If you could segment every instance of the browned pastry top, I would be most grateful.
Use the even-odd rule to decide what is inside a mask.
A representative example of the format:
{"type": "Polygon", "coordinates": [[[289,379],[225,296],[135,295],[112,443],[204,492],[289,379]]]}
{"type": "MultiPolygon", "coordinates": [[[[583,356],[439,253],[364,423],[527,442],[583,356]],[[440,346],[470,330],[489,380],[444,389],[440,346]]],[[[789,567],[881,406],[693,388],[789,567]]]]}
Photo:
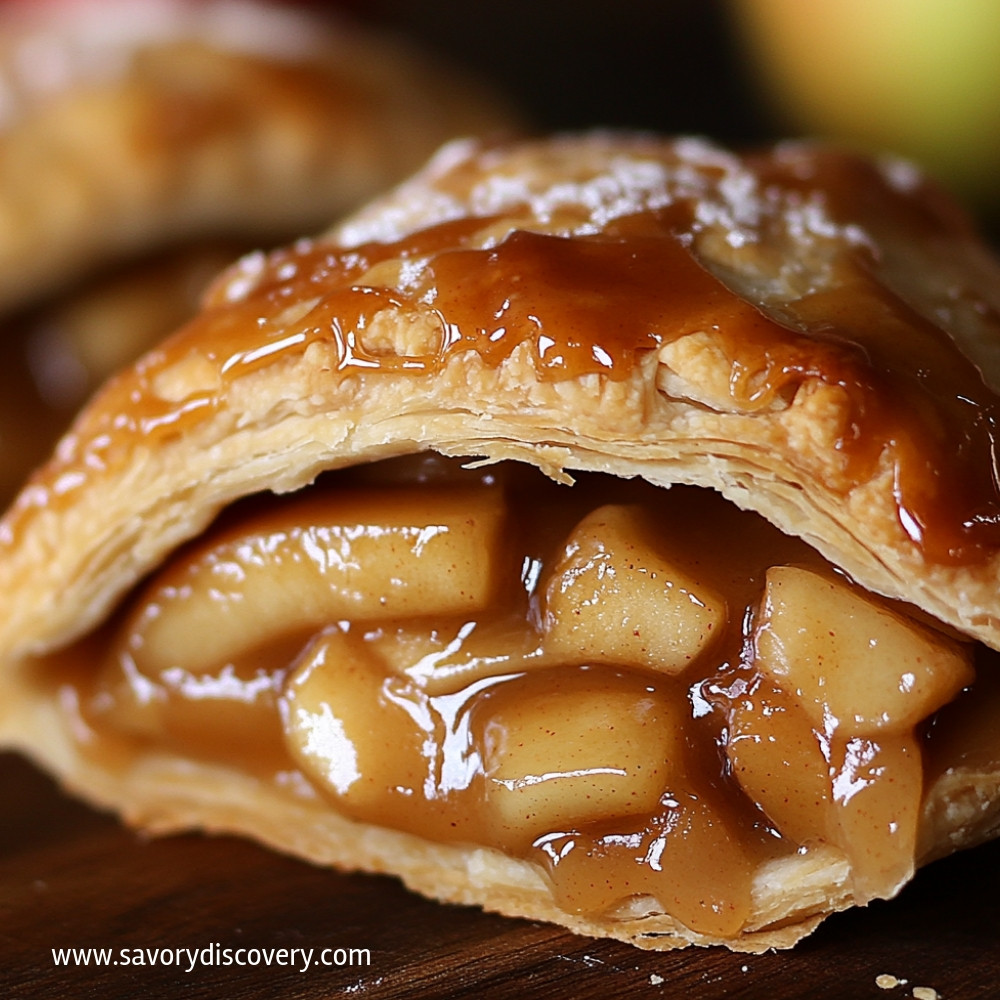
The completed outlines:
{"type": "MultiPolygon", "coordinates": [[[[694,167],[692,146],[665,149],[663,189],[659,196],[625,202],[600,219],[560,217],[519,228],[491,212],[432,223],[395,239],[341,247],[324,240],[303,241],[265,257],[251,257],[218,285],[205,313],[118,387],[122,406],[104,405],[119,426],[99,447],[113,451],[134,434],[166,433],[215,409],[228,382],[284,356],[303,354],[313,342],[332,343],[336,350],[334,379],[358,371],[426,375],[437,373],[459,352],[474,351],[486,365],[500,365],[518,347],[528,352],[538,378],[549,382],[597,374],[618,382],[632,374],[639,358],[707,329],[730,366],[730,406],[748,413],[787,404],[803,384],[814,382],[839,390],[846,407],[832,440],[845,484],[868,478],[886,454],[893,456],[899,522],[932,560],[968,563],[994,550],[1000,540],[1000,497],[994,475],[997,398],[980,367],[962,351],[949,327],[967,311],[981,327],[1000,333],[1000,312],[980,289],[951,284],[939,292],[896,285],[892,258],[911,240],[938,242],[968,237],[963,218],[936,205],[926,187],[910,189],[889,172],[830,151],[798,147],[727,163],[701,164],[697,182],[685,184],[684,167],[694,167]],[[210,389],[175,399],[156,390],[161,374],[194,354],[215,367],[210,389]],[[431,326],[400,350],[370,333],[383,309],[427,314],[431,326]],[[801,275],[788,262],[769,272],[779,248],[799,239],[801,275]],[[878,226],[893,227],[894,246],[881,246],[878,226]],[[372,278],[392,268],[392,281],[372,278]]],[[[528,201],[504,215],[530,212],[528,201]]]]}
{"type": "Polygon", "coordinates": [[[296,421],[351,422],[342,400],[365,398],[377,413],[382,392],[426,393],[428,412],[470,413],[484,420],[554,420],[540,440],[591,435],[607,443],[625,432],[664,465],[649,478],[712,485],[808,540],[868,587],[917,604],[988,642],[999,627],[993,597],[998,535],[995,439],[999,270],[957,209],[904,163],[874,164],[826,149],[794,144],[742,159],[698,141],[600,134],[507,146],[451,145],[420,176],[324,237],[246,258],[216,283],[200,316],[104,390],[5,522],[8,540],[38,511],[65,506],[91,481],[120,474],[138,447],[206,448],[229,428],[274,427],[295,435],[296,421]],[[280,392],[264,379],[277,365],[292,379],[280,392]],[[601,404],[592,412],[575,398],[595,391],[601,404]],[[761,478],[761,490],[745,490],[746,476],[761,478]],[[947,599],[926,595],[943,587],[958,592],[947,599]],[[692,456],[721,448],[719,462],[692,456]]]}

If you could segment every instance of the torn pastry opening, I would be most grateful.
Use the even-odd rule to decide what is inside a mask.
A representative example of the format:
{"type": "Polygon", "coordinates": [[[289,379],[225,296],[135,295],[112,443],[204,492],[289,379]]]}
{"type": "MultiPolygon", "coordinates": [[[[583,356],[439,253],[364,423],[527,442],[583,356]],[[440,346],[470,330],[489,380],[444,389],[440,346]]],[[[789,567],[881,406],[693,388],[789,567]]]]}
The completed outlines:
{"type": "Polygon", "coordinates": [[[612,923],[635,910],[665,913],[698,936],[724,940],[769,927],[756,895],[781,864],[838,857],[850,867],[848,889],[855,903],[895,894],[930,850],[937,782],[950,771],[1000,762],[1000,739],[968,724],[985,699],[999,708],[994,681],[976,682],[976,657],[996,657],[905,605],[871,596],[802,542],[708,491],[584,473],[573,486],[558,485],[530,467],[508,461],[475,469],[430,452],[328,474],[297,494],[241,500],[132,593],[99,635],[54,658],[40,675],[65,690],[83,752],[120,769],[150,750],[235,769],[291,797],[309,796],[353,822],[499,853],[533,868],[557,911],[612,923]]]}

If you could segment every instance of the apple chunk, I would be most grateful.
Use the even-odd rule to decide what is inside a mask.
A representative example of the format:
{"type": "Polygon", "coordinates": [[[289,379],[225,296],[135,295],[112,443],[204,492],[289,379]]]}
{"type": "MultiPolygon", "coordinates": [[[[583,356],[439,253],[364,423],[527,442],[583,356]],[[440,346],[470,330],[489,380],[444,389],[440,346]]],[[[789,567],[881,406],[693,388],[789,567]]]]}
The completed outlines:
{"type": "Polygon", "coordinates": [[[555,900],[566,911],[578,913],[599,913],[621,902],[625,894],[650,895],[671,915],[699,933],[725,938],[736,936],[750,916],[753,860],[739,829],[709,788],[696,791],[672,791],[663,797],[658,812],[651,817],[619,819],[610,830],[590,836],[573,833],[559,833],[539,838],[536,845],[552,875],[555,900]]]}
{"type": "Polygon", "coordinates": [[[554,654],[573,659],[641,667],[676,674],[685,669],[719,634],[726,619],[725,601],[651,546],[649,529],[637,508],[610,504],[591,513],[576,526],[550,578],[545,592],[546,648],[554,654]]]}
{"type": "Polygon", "coordinates": [[[401,489],[305,492],[216,535],[204,549],[186,553],[165,570],[144,594],[137,613],[123,630],[124,641],[142,673],[153,676],[177,664],[194,673],[208,671],[282,635],[307,634],[337,620],[378,620],[417,616],[469,614],[487,607],[497,587],[505,504],[499,493],[489,489],[401,489]]]}
{"type": "Polygon", "coordinates": [[[732,703],[726,751],[733,774],[746,794],[757,804],[782,835],[799,845],[832,839],[836,824],[833,814],[830,768],[821,743],[808,717],[789,695],[762,677],[732,703]]]}
{"type": "Polygon", "coordinates": [[[907,619],[852,589],[849,585],[800,567],[778,566],[768,570],[765,591],[754,636],[756,669],[794,696],[819,732],[861,735],[877,732],[905,733],[949,700],[974,679],[968,648],[922,625],[907,619]]]}
{"type": "Polygon", "coordinates": [[[923,787],[923,763],[920,748],[914,737],[889,734],[872,738],[856,737],[835,743],[831,750],[834,773],[832,787],[839,830],[837,839],[851,861],[855,898],[859,901],[892,897],[913,875],[923,787]]]}
{"type": "Polygon", "coordinates": [[[419,798],[428,779],[429,764],[424,744],[441,734],[435,732],[435,722],[419,692],[407,692],[411,698],[387,698],[386,669],[365,643],[332,627],[317,635],[305,649],[288,680],[281,702],[287,748],[308,777],[353,816],[376,819],[393,799],[401,799],[403,809],[419,798]]]}
{"type": "Polygon", "coordinates": [[[678,766],[683,747],[683,697],[670,698],[640,678],[601,667],[560,667],[524,675],[493,690],[478,708],[481,751],[486,778],[486,805],[508,841],[514,844],[530,843],[536,836],[606,818],[641,814],[654,809],[678,766]]]}
{"type": "Polygon", "coordinates": [[[912,875],[923,783],[923,764],[919,746],[912,734],[882,733],[873,737],[854,736],[829,738],[814,729],[808,717],[790,695],[760,676],[730,705],[727,753],[733,772],[744,792],[760,807],[780,834],[803,848],[826,842],[841,849],[850,862],[856,900],[890,896],[912,875]]]}

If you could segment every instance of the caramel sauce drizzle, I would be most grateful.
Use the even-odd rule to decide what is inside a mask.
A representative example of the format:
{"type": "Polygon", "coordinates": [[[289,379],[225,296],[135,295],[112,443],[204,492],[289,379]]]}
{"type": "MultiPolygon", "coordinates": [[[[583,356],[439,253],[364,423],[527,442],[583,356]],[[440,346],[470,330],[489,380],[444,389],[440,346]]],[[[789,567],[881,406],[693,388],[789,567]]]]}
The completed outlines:
{"type": "MultiPolygon", "coordinates": [[[[215,287],[202,314],[164,345],[107,387],[100,402],[83,416],[28,504],[47,505],[88,478],[89,470],[123,462],[139,441],[159,441],[182,433],[224,407],[229,384],[253,370],[302,355],[315,341],[335,345],[335,379],[376,373],[433,374],[462,352],[474,351],[487,366],[500,366],[516,348],[527,348],[540,378],[552,381],[598,375],[614,381],[629,378],[641,356],[693,331],[711,330],[732,363],[731,394],[750,413],[814,380],[842,387],[849,401],[849,417],[835,442],[854,481],[865,481],[888,452],[895,471],[894,491],[900,524],[929,560],[968,564],[983,559],[1000,545],[1000,488],[997,481],[997,397],[945,331],[917,312],[880,280],[876,256],[864,245],[838,249],[834,287],[813,290],[796,301],[768,309],[737,294],[709,271],[699,256],[700,223],[696,200],[679,198],[667,205],[622,216],[592,235],[570,237],[517,229],[483,247],[479,240],[497,219],[463,218],[430,227],[392,243],[370,243],[345,250],[309,240],[241,265],[215,287]],[[410,355],[375,349],[365,342],[375,317],[385,309],[437,318],[441,336],[432,349],[410,355]],[[190,357],[212,369],[206,386],[176,400],[156,392],[157,376],[190,357]],[[391,288],[365,277],[377,265],[396,261],[399,277],[391,288]],[[311,302],[306,314],[289,320],[289,308],[311,302]]],[[[866,206],[844,191],[878,189],[881,217],[904,213],[910,231],[940,226],[884,181],[855,177],[835,158],[808,164],[763,160],[755,167],[764,189],[823,198],[828,211],[847,222],[866,206]]]]}

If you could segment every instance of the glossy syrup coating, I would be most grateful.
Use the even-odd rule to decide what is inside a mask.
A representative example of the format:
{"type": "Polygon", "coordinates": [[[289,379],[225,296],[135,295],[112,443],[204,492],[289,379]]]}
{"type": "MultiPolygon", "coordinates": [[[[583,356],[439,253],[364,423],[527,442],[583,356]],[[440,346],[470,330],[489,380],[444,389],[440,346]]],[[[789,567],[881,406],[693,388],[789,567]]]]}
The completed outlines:
{"type": "Polygon", "coordinates": [[[391,240],[343,247],[320,240],[246,259],[218,283],[202,315],[111,389],[96,423],[85,420],[78,435],[91,460],[110,461],[136,437],[171,435],[224,407],[230,384],[255,370],[304,355],[313,344],[323,344],[332,358],[329,380],[379,372],[428,378],[464,352],[474,352],[486,366],[502,366],[517,350],[528,355],[539,379],[556,382],[596,375],[614,381],[628,380],[642,360],[694,335],[706,335],[729,367],[726,405],[744,414],[787,407],[804,385],[836,392],[838,425],[830,443],[843,489],[891,465],[897,516],[908,538],[933,561],[971,563],[994,551],[1000,532],[995,464],[996,395],[988,383],[990,343],[964,353],[949,325],[961,326],[967,312],[995,334],[1000,328],[997,306],[971,289],[949,284],[942,305],[896,285],[896,261],[879,246],[879,231],[854,221],[870,207],[877,222],[934,242],[960,224],[882,173],[836,154],[807,152],[705,166],[686,189],[685,153],[668,147],[659,191],[647,192],[596,221],[561,207],[519,203],[500,212],[437,222],[391,240]],[[770,257],[793,239],[795,226],[808,231],[799,259],[774,264],[770,257]],[[754,201],[738,189],[752,186],[754,201]]]}
{"type": "MultiPolygon", "coordinates": [[[[0,657],[17,712],[0,703],[0,736],[33,749],[85,792],[145,827],[240,831],[322,863],[398,873],[422,891],[610,936],[760,947],[792,943],[827,913],[900,888],[917,860],[993,835],[997,771],[991,740],[963,739],[983,688],[913,725],[968,678],[963,641],[940,634],[953,670],[928,703],[917,667],[878,673],[919,693],[919,711],[860,703],[878,684],[824,698],[814,669],[796,678],[776,651],[817,575],[868,600],[872,581],[921,607],[922,628],[938,635],[941,620],[1000,644],[990,527],[989,440],[996,344],[995,268],[964,224],[912,174],[798,146],[742,159],[697,142],[594,136],[502,147],[452,146],[416,180],[324,238],[245,260],[217,284],[200,318],[105,388],[0,525],[0,657]],[[227,632],[254,640],[207,666],[170,653],[170,639],[196,640],[220,600],[207,566],[281,584],[284,564],[251,571],[251,560],[283,553],[251,509],[267,503],[301,554],[325,535],[295,523],[312,498],[394,483],[406,492],[427,480],[433,461],[404,473],[377,460],[431,452],[459,458],[487,493],[501,486],[520,537],[470,543],[498,556],[494,585],[468,591],[478,609],[386,620],[336,611],[291,624],[257,614],[264,585],[227,632]],[[608,586],[608,569],[700,600],[707,611],[690,621],[691,649],[656,658],[659,631],[608,586]],[[551,624],[563,596],[608,597],[568,629],[551,624]],[[176,616],[156,664],[135,657],[158,614],[176,616]],[[916,452],[917,434],[963,417],[953,449],[916,452]],[[221,530],[246,516],[247,545],[216,548],[221,530]],[[896,341],[900,332],[943,367],[925,372],[896,341]],[[576,640],[621,625],[605,656],[576,640]],[[192,570],[190,600],[155,597],[192,570]],[[771,567],[793,567],[775,584],[766,615],[758,611],[771,567]],[[765,516],[749,529],[716,491],[765,516]],[[541,770],[537,738],[560,748],[554,767],[541,770]],[[954,477],[957,515],[940,502],[943,474],[954,477]],[[909,407],[893,413],[868,391],[876,384],[909,407]],[[612,701],[624,719],[620,733],[593,706],[612,701]],[[592,494],[592,472],[608,474],[607,493],[592,494]],[[926,471],[929,490],[913,493],[912,471],[926,471]],[[522,489],[512,467],[542,479],[522,489]],[[793,796],[774,775],[801,777],[793,796]],[[985,516],[965,525],[977,496],[985,516]]],[[[878,642],[923,655],[895,613],[878,621],[878,642]]],[[[401,536],[425,539],[436,515],[424,509],[401,536]]],[[[806,651],[807,668],[855,643],[806,651]]]]}

